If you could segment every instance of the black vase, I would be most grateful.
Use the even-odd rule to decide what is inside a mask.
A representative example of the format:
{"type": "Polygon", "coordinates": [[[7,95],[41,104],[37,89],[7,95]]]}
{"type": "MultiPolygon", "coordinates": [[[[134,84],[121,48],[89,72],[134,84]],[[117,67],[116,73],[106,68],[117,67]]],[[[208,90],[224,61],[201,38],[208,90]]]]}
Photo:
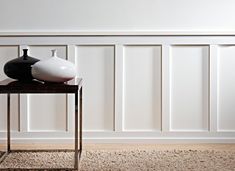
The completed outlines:
{"type": "Polygon", "coordinates": [[[29,56],[28,57],[27,51],[28,53],[28,49],[23,49],[23,56],[12,60],[7,62],[4,66],[4,72],[8,77],[19,80],[20,81],[31,81],[33,78],[31,72],[31,65],[32,65],[39,61],[40,60],[29,56]]]}

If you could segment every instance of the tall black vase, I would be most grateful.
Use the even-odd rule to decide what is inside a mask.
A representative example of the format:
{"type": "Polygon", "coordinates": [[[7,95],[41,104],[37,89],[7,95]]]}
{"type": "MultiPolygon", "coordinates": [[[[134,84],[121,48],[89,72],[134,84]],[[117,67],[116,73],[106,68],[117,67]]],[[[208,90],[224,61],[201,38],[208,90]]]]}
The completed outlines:
{"type": "Polygon", "coordinates": [[[19,80],[20,81],[31,81],[33,78],[31,72],[31,65],[32,65],[39,61],[40,60],[29,56],[28,57],[27,51],[28,53],[28,49],[23,49],[23,56],[12,60],[7,62],[4,66],[4,72],[8,77],[19,80]]]}

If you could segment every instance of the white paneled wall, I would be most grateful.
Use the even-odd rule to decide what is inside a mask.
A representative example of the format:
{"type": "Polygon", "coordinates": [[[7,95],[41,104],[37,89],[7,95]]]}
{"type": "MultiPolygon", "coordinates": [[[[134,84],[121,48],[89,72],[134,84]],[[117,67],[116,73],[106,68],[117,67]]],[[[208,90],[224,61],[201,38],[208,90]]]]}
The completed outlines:
{"type": "Polygon", "coordinates": [[[59,95],[55,94],[57,95],[47,95],[45,101],[45,95],[28,95],[28,117],[28,123],[29,123],[28,127],[28,131],[66,131],[67,129],[67,122],[66,99],[65,95],[59,95]],[[42,126],[42,123],[46,123],[44,124],[42,126]]]}
{"type": "Polygon", "coordinates": [[[114,117],[114,46],[105,46],[94,45],[90,46],[76,46],[76,58],[77,62],[78,76],[84,78],[84,113],[86,113],[84,117],[84,129],[92,131],[111,131],[114,129],[114,125],[113,121],[114,117]]]}
{"type": "Polygon", "coordinates": [[[144,131],[159,130],[161,129],[161,46],[125,46],[124,49],[124,112],[124,130],[140,130],[144,131]],[[135,121],[132,121],[134,117],[135,121]]]}
{"type": "MultiPolygon", "coordinates": [[[[19,51],[24,48],[29,48],[30,55],[43,59],[50,57],[50,50],[56,48],[60,57],[74,62],[77,67],[77,76],[84,78],[84,118],[83,123],[85,140],[91,142],[156,142],[160,141],[173,142],[235,142],[235,108],[235,87],[234,83],[235,77],[235,37],[231,36],[67,36],[58,36],[48,37],[40,36],[36,37],[0,37],[0,65],[2,69],[5,62],[18,56],[19,51]]],[[[15,142],[53,142],[71,142],[72,137],[74,101],[72,95],[15,95],[12,99],[12,129],[16,130],[12,135],[15,142]]],[[[1,94],[0,125],[0,139],[4,138],[6,114],[6,96],[1,94]]],[[[1,79],[6,78],[2,72],[1,79]]]]}
{"type": "Polygon", "coordinates": [[[235,105],[234,107],[235,101],[235,50],[235,46],[233,45],[224,45],[226,46],[221,46],[218,48],[219,52],[219,59],[218,72],[219,70],[218,93],[219,98],[218,105],[218,110],[219,108],[218,115],[218,127],[219,131],[235,131],[235,105]]]}
{"type": "Polygon", "coordinates": [[[209,50],[208,46],[184,46],[172,46],[170,54],[171,78],[171,84],[170,82],[171,90],[170,107],[171,111],[170,116],[171,130],[183,130],[187,131],[192,130],[198,131],[204,130],[208,130],[209,104],[209,54],[209,50]]]}

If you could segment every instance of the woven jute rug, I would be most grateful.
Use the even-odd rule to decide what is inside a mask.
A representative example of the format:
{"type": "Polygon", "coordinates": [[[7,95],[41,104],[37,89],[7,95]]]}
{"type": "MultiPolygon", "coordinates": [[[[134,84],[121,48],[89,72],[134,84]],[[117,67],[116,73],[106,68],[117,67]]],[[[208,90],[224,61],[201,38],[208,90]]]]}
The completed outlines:
{"type": "MultiPolygon", "coordinates": [[[[83,150],[82,157],[80,163],[80,170],[85,171],[143,171],[147,170],[168,171],[189,171],[193,170],[198,171],[235,171],[235,151],[226,151],[204,150],[148,150],[141,149],[141,150],[136,149],[134,150],[83,150]]],[[[73,153],[69,152],[29,152],[25,153],[12,153],[2,162],[0,166],[0,170],[3,170],[7,168],[26,168],[28,169],[36,167],[37,168],[49,168],[53,167],[60,168],[68,168],[73,167],[73,153]]]]}

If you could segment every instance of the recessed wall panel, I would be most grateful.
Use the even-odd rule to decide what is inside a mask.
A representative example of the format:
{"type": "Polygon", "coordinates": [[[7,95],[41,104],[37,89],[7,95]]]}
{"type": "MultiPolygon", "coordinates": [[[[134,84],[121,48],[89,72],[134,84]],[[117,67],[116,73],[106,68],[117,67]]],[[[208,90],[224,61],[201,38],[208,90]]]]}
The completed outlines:
{"type": "MultiPolygon", "coordinates": [[[[28,115],[29,131],[64,131],[66,130],[67,122],[66,99],[66,95],[62,94],[56,94],[58,95],[53,94],[47,95],[39,95],[41,94],[34,95],[30,94],[28,100],[28,115]]],[[[51,50],[53,49],[57,49],[57,54],[59,58],[66,59],[67,57],[67,50],[66,46],[30,46],[29,49],[29,54],[34,57],[41,59],[47,59],[51,57],[51,50]]]]}
{"type": "Polygon", "coordinates": [[[147,46],[126,46],[124,50],[124,129],[132,131],[133,130],[138,130],[149,131],[160,130],[161,126],[161,46],[147,46]]]}
{"type": "Polygon", "coordinates": [[[66,129],[66,124],[67,120],[66,115],[66,97],[63,95],[58,94],[54,95],[43,95],[38,94],[34,95],[29,95],[28,98],[28,111],[29,117],[28,115],[29,123],[29,131],[65,131],[66,129]]]}
{"type": "Polygon", "coordinates": [[[220,46],[219,50],[218,61],[218,76],[219,74],[218,83],[218,118],[217,116],[218,122],[218,128],[219,130],[230,131],[235,131],[235,45],[230,45],[232,46],[220,46]]]}
{"type": "Polygon", "coordinates": [[[209,104],[208,100],[209,94],[209,50],[208,46],[192,46],[194,45],[186,46],[172,46],[170,54],[170,83],[171,86],[170,91],[170,122],[171,130],[186,131],[201,131],[208,130],[209,104]]]}
{"type": "Polygon", "coordinates": [[[114,46],[99,46],[93,45],[91,46],[77,46],[76,51],[76,56],[78,72],[79,77],[83,78],[83,83],[84,97],[83,95],[84,103],[84,115],[83,120],[85,130],[89,130],[98,131],[102,130],[111,131],[114,129],[114,86],[114,46]]]}
{"type": "MultiPolygon", "coordinates": [[[[0,46],[0,80],[2,80],[8,78],[4,73],[3,69],[6,62],[10,60],[18,57],[18,46],[0,46]]],[[[11,104],[10,108],[11,112],[11,129],[16,130],[18,130],[19,126],[19,122],[18,101],[18,95],[11,95],[11,104]]],[[[0,95],[0,130],[6,130],[7,112],[7,95],[0,95]]]]}

